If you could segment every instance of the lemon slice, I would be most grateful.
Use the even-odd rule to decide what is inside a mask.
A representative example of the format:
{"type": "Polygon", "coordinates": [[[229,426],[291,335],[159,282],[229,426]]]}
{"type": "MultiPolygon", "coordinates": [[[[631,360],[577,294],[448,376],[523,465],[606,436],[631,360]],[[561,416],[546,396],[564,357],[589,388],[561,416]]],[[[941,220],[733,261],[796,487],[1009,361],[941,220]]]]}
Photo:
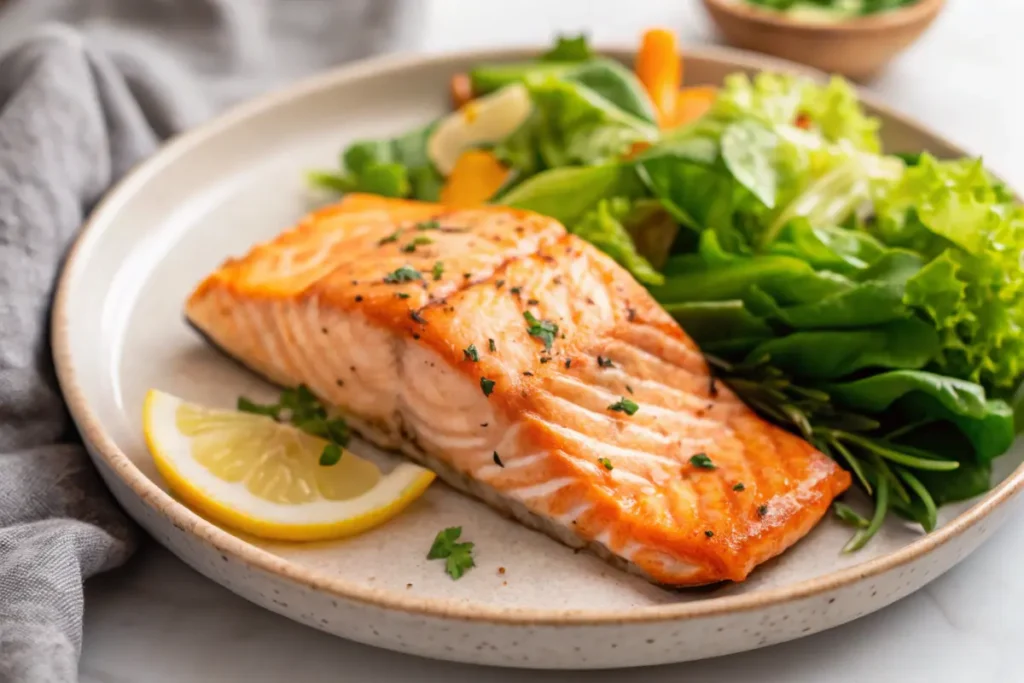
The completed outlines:
{"type": "Polygon", "coordinates": [[[145,438],[158,470],[174,493],[192,507],[214,521],[263,538],[295,541],[324,540],[353,535],[388,521],[420,496],[435,478],[434,472],[406,462],[384,475],[376,465],[345,450],[335,465],[321,466],[320,460],[326,441],[264,416],[236,411],[207,408],[152,389],[145,399],[143,421],[145,438]]]}

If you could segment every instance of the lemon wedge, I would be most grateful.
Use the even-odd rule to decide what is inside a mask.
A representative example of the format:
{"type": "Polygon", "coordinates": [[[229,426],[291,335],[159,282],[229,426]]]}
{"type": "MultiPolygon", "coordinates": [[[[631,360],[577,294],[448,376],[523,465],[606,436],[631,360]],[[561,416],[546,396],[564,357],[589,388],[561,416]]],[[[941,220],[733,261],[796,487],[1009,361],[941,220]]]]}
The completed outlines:
{"type": "Polygon", "coordinates": [[[427,153],[431,161],[440,173],[446,177],[451,174],[459,157],[465,150],[482,144],[499,142],[515,132],[530,116],[533,106],[529,92],[523,84],[513,84],[493,93],[469,102],[461,108],[442,119],[428,139],[427,153]]]}
{"type": "Polygon", "coordinates": [[[327,540],[356,534],[392,519],[425,491],[435,477],[433,472],[405,462],[384,475],[376,465],[345,450],[334,465],[319,464],[327,442],[269,417],[239,411],[215,409],[193,404],[157,390],[150,390],[145,399],[143,421],[144,435],[158,470],[172,491],[186,503],[213,521],[263,538],[296,541],[327,540]]]}

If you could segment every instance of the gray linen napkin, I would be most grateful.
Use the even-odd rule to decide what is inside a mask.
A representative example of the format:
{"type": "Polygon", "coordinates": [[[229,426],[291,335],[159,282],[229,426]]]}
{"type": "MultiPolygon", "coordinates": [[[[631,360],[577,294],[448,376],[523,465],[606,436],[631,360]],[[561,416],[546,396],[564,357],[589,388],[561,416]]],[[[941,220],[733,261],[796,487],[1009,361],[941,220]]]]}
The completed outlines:
{"type": "Polygon", "coordinates": [[[6,52],[0,62],[0,683],[75,681],[82,637],[83,579],[123,563],[134,550],[137,532],[112,502],[90,464],[67,415],[54,376],[48,343],[48,314],[53,286],[64,254],[86,214],[112,183],[157,147],[161,138],[200,121],[227,104],[324,66],[395,47],[407,41],[420,3],[382,0],[7,0],[0,12],[0,44],[6,52]]]}

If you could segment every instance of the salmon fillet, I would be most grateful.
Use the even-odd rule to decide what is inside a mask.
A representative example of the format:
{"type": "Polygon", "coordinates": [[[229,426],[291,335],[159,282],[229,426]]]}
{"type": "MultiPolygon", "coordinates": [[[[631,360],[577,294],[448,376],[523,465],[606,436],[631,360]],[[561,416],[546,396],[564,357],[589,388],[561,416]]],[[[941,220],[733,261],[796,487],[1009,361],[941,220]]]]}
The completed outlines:
{"type": "Polygon", "coordinates": [[[223,266],[200,284],[187,303],[187,319],[217,346],[275,383],[286,386],[307,385],[322,401],[339,409],[362,436],[382,447],[396,449],[435,470],[448,483],[573,547],[584,547],[655,582],[681,586],[743,579],[758,565],[795,543],[821,519],[834,497],[850,486],[850,475],[808,443],[760,419],[723,385],[716,385],[697,346],[631,276],[609,258],[546,216],[498,207],[456,210],[425,203],[351,194],[339,203],[310,215],[295,228],[223,266]]]}

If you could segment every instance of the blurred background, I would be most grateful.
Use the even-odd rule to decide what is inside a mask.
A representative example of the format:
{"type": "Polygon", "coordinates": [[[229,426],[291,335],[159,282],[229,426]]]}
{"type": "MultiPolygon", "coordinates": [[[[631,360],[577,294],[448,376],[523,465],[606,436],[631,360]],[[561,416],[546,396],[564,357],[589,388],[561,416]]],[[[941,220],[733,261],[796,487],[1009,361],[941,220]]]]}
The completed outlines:
{"type": "MultiPolygon", "coordinates": [[[[182,89],[201,87],[204,97],[181,100],[204,104],[180,115],[187,123],[195,123],[234,102],[287,83],[315,71],[362,56],[399,51],[432,53],[478,47],[547,45],[554,34],[585,31],[596,44],[633,48],[644,28],[661,24],[678,32],[684,45],[728,43],[701,0],[528,0],[481,2],[477,0],[291,0],[287,2],[268,0],[3,0],[0,4],[0,48],[17,40],[33,25],[56,20],[80,27],[87,36],[122,58],[124,72],[146,70],[182,89]],[[168,47],[184,38],[191,49],[185,55],[168,47]],[[260,38],[269,30],[276,36],[272,45],[260,38]],[[160,33],[152,34],[153,15],[159,18],[160,33]]],[[[993,96],[990,80],[979,77],[993,64],[1020,61],[1020,42],[990,39],[995,26],[1024,24],[1024,4],[1019,0],[947,0],[936,18],[919,39],[863,83],[948,134],[970,150],[985,150],[987,163],[999,173],[1015,150],[1024,146],[1024,130],[1016,122],[1016,109],[1005,100],[1016,88],[1006,83],[1002,105],[988,115],[998,125],[975,126],[977,107],[992,106],[993,96]],[[942,72],[941,83],[921,74],[942,72]]],[[[757,13],[748,0],[723,0],[709,4],[731,4],[757,13]]],[[[754,27],[755,37],[774,33],[771,19],[766,26],[754,27]]],[[[865,0],[805,0],[838,4],[865,0]]],[[[831,50],[831,35],[818,52],[831,50]]],[[[780,0],[752,0],[761,4],[780,4],[780,0]]]]}
{"type": "MultiPolygon", "coordinates": [[[[791,0],[642,0],[528,0],[480,2],[476,0],[289,0],[1,0],[0,5],[0,49],[18,40],[31,26],[46,22],[64,22],[81,28],[86,36],[123,59],[123,70],[157,70],[159,77],[189,89],[189,74],[199,74],[208,110],[186,113],[187,120],[204,118],[226,105],[332,65],[363,56],[393,52],[435,52],[481,47],[548,44],[553,34],[585,31],[597,44],[633,47],[644,28],[661,24],[678,32],[684,44],[728,43],[704,5],[734,5],[740,13],[770,14],[757,5],[792,5],[791,0]],[[169,48],[184,38],[191,48],[186,55],[169,48]],[[272,45],[260,38],[269,31],[275,36],[272,45]],[[152,33],[155,15],[161,31],[152,33]]],[[[1024,142],[1024,133],[1011,120],[1014,108],[1004,106],[998,115],[1001,144],[993,139],[994,131],[972,126],[972,111],[991,99],[989,82],[976,76],[993,64],[1019,59],[1021,50],[1015,41],[986,39],[997,23],[1022,24],[1021,0],[947,0],[934,23],[910,46],[864,83],[884,94],[899,89],[899,102],[918,113],[941,109],[944,127],[970,148],[990,150],[990,160],[997,169],[1001,157],[1024,142]],[[943,87],[916,78],[916,74],[942,63],[943,87]]],[[[792,35],[782,41],[776,34],[778,20],[768,19],[749,28],[771,47],[793,42],[792,35]]],[[[804,4],[850,5],[873,0],[800,0],[804,4]]],[[[834,32],[817,52],[825,53],[839,49],[834,32]]],[[[943,5],[930,0],[911,4],[943,5]]],[[[874,1],[883,5],[907,0],[874,1]]]]}

